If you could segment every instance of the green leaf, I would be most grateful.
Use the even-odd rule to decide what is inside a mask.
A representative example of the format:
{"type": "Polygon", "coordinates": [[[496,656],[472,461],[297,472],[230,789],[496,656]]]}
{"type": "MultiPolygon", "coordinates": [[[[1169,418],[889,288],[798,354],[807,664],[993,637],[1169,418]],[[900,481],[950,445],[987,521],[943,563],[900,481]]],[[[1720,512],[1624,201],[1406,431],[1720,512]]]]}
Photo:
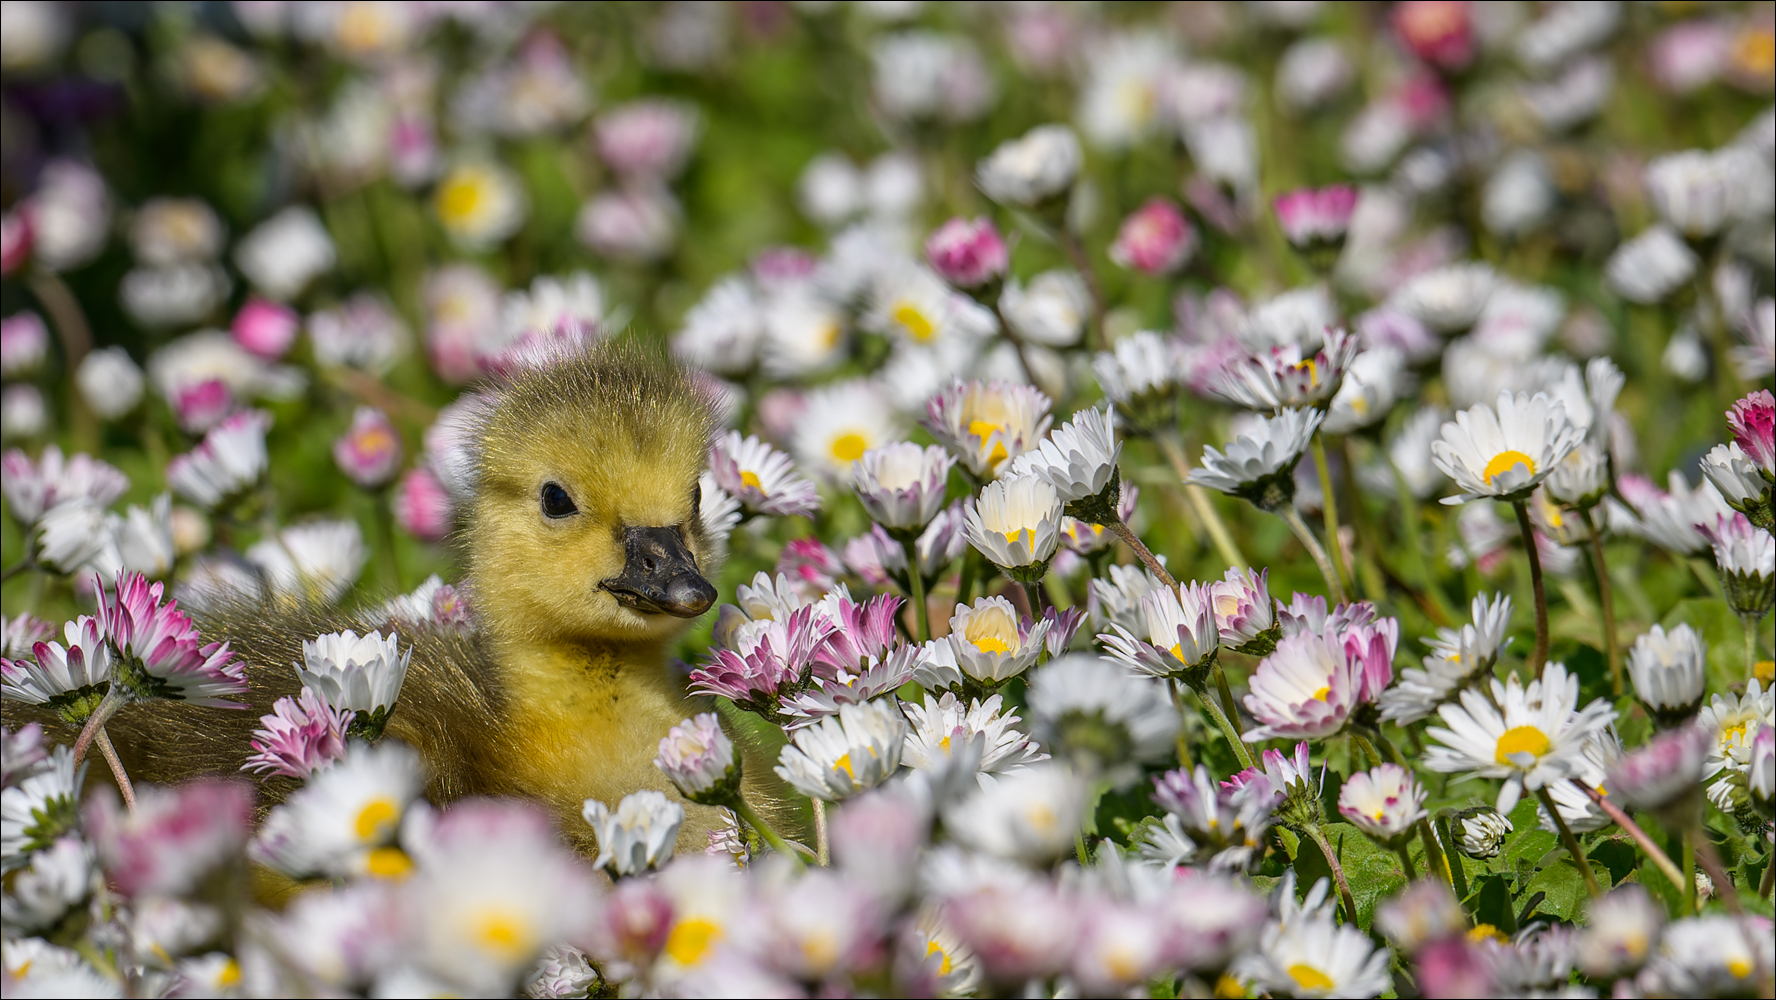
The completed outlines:
{"type": "MultiPolygon", "coordinates": [[[[1357,910],[1357,923],[1364,928],[1370,926],[1376,903],[1404,888],[1406,881],[1396,854],[1377,844],[1349,823],[1331,823],[1324,826],[1325,835],[1337,854],[1357,910]]],[[[1301,890],[1306,891],[1319,877],[1331,878],[1331,873],[1317,847],[1303,847],[1298,853],[1295,864],[1301,890]]]]}
{"type": "Polygon", "coordinates": [[[1468,907],[1478,924],[1490,925],[1506,935],[1513,935],[1517,930],[1516,915],[1507,878],[1496,874],[1484,874],[1474,881],[1468,907]]]}
{"type": "Polygon", "coordinates": [[[1601,883],[1607,878],[1607,885],[1612,886],[1627,878],[1635,869],[1640,860],[1637,848],[1627,836],[1609,836],[1590,848],[1587,854],[1601,883]]]}
{"type": "Polygon", "coordinates": [[[1563,857],[1548,864],[1529,880],[1523,892],[1523,901],[1526,908],[1524,917],[1537,913],[1569,921],[1576,919],[1587,897],[1582,875],[1570,859],[1563,857]],[[1528,899],[1538,893],[1546,894],[1533,909],[1528,909],[1528,899]]]}

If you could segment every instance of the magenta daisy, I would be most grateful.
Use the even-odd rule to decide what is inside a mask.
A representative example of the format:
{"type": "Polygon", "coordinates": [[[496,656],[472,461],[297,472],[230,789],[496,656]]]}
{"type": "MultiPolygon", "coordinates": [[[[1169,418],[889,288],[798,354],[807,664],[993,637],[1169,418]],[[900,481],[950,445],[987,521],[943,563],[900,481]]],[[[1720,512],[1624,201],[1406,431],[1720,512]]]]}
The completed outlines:
{"type": "Polygon", "coordinates": [[[134,700],[161,698],[210,707],[243,709],[249,706],[230,699],[248,691],[244,664],[235,660],[226,643],[205,643],[190,617],[179,611],[175,600],[162,603],[164,585],[136,573],[123,574],[110,594],[101,589],[97,620],[117,654],[113,672],[126,696],[134,700]]]}
{"type": "Polygon", "coordinates": [[[306,780],[314,772],[345,756],[345,734],[356,713],[331,708],[308,687],[304,687],[297,698],[285,697],[274,702],[272,714],[261,716],[262,728],[254,731],[250,744],[254,752],[241,769],[267,775],[282,775],[306,780]]]}

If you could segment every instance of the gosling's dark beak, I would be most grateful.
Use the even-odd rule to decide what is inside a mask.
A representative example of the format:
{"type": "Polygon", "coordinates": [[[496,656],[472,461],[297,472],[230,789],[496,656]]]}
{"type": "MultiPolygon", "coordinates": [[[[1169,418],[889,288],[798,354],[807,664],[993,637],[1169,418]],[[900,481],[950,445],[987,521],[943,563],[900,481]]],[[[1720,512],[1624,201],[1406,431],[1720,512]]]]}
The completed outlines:
{"type": "Polygon", "coordinates": [[[716,589],[699,573],[693,554],[685,547],[680,531],[675,527],[627,527],[624,536],[626,562],[622,575],[602,582],[601,587],[611,593],[623,606],[644,613],[662,613],[684,618],[694,618],[707,611],[717,597],[716,589]]]}

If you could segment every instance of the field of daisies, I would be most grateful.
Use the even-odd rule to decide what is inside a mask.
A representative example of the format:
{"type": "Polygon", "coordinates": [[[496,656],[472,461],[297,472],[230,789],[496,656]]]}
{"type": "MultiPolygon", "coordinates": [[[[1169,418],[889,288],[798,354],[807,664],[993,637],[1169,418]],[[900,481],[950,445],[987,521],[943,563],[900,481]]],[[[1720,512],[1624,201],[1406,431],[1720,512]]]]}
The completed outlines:
{"type": "Polygon", "coordinates": [[[1406,3],[428,2],[6,3],[0,6],[0,316],[4,762],[0,809],[4,993],[9,996],[1776,996],[1772,874],[1776,245],[1776,16],[1768,3],[1406,3]],[[680,359],[718,410],[699,516],[726,553],[718,602],[674,649],[689,716],[658,743],[661,788],[586,805],[574,831],[526,800],[429,797],[426,765],[392,737],[415,635],[480,629],[458,539],[478,398],[535,364],[616,338],[680,359]],[[171,700],[237,714],[254,672],[293,673],[302,693],[267,706],[234,774],[171,785],[133,782],[105,727],[171,700]],[[242,601],[348,610],[379,629],[305,636],[303,663],[245,662],[207,615],[242,601]],[[716,833],[684,837],[687,802],[722,809],[716,833]]]}

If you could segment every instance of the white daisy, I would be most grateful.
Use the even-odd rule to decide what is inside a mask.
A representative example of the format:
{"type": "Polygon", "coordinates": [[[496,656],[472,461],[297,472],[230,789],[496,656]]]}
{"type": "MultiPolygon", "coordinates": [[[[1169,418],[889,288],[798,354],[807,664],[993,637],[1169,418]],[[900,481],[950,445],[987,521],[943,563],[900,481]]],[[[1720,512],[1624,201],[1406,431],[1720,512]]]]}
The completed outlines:
{"type": "Polygon", "coordinates": [[[1695,713],[1705,692],[1707,681],[1707,643],[1686,623],[1681,623],[1668,632],[1658,624],[1637,638],[1627,657],[1627,667],[1636,694],[1648,711],[1667,723],[1686,719],[1695,713]]]}
{"type": "Polygon", "coordinates": [[[343,596],[357,578],[369,556],[357,522],[321,520],[290,527],[249,547],[244,555],[247,560],[262,571],[273,589],[283,596],[333,603],[343,596]]]}
{"type": "Polygon", "coordinates": [[[1102,495],[1117,473],[1120,445],[1115,436],[1114,409],[1085,409],[1040,442],[1036,449],[1026,452],[1014,461],[1011,470],[1013,476],[1034,475],[1053,486],[1063,503],[1068,504],[1102,495]]]}
{"type": "Polygon", "coordinates": [[[1219,647],[1220,632],[1214,612],[1215,604],[1209,586],[1187,581],[1175,587],[1159,586],[1150,589],[1140,598],[1138,609],[1140,628],[1129,629],[1116,622],[1110,623],[1111,633],[1098,636],[1111,656],[1140,673],[1158,677],[1176,677],[1199,672],[1208,666],[1219,647]]]}
{"type": "Polygon", "coordinates": [[[898,442],[866,452],[853,466],[853,486],[869,517],[891,531],[918,533],[943,509],[949,472],[956,463],[942,448],[898,442]]]}
{"type": "Polygon", "coordinates": [[[0,870],[9,871],[29,863],[31,853],[51,847],[61,836],[74,830],[79,810],[79,788],[83,785],[86,769],[84,763],[76,772],[70,748],[58,745],[43,765],[32,775],[0,791],[0,870]]]}
{"type": "Polygon", "coordinates": [[[1059,546],[1059,526],[1063,511],[1059,498],[1052,486],[1036,477],[1025,476],[993,481],[984,487],[978,499],[966,509],[968,541],[995,565],[1008,572],[1040,578],[1059,546]]]}
{"type": "Polygon", "coordinates": [[[1427,792],[1418,783],[1412,771],[1397,764],[1383,763],[1368,771],[1353,774],[1343,786],[1338,799],[1338,812],[1365,833],[1386,844],[1397,844],[1410,835],[1414,826],[1427,815],[1423,807],[1427,792]]]}
{"type": "Polygon", "coordinates": [[[979,736],[984,740],[984,750],[979,767],[981,773],[1015,773],[1026,765],[1050,757],[1032,739],[1012,727],[1020,720],[1018,716],[1002,709],[1002,697],[996,693],[983,701],[975,699],[965,705],[954,693],[946,692],[937,697],[927,693],[924,704],[906,703],[902,706],[911,725],[903,746],[902,764],[915,769],[941,768],[949,759],[957,742],[965,742],[979,736]]]}
{"type": "Polygon", "coordinates": [[[1508,595],[1498,594],[1489,602],[1487,594],[1478,594],[1472,602],[1472,621],[1459,630],[1440,628],[1435,639],[1425,640],[1431,651],[1423,659],[1423,669],[1404,668],[1397,684],[1382,693],[1378,701],[1383,719],[1405,725],[1425,718],[1475,680],[1489,676],[1499,655],[1512,641],[1505,633],[1509,626],[1512,604],[1508,595]]]}
{"type": "Polygon", "coordinates": [[[112,663],[111,648],[96,618],[84,615],[64,625],[66,648],[54,641],[37,641],[32,651],[34,658],[0,659],[0,697],[29,704],[47,704],[71,723],[84,722],[109,688],[112,663]]]}
{"type": "Polygon", "coordinates": [[[803,412],[797,421],[791,446],[799,465],[831,482],[843,482],[848,480],[853,464],[866,452],[901,438],[888,407],[879,392],[868,383],[854,381],[828,385],[808,393],[803,412]]]}
{"type": "Polygon", "coordinates": [[[521,227],[528,212],[528,198],[521,182],[511,170],[493,161],[476,161],[459,164],[441,179],[433,192],[432,207],[439,221],[454,242],[467,249],[483,249],[506,239],[521,227]]]}
{"type": "Polygon", "coordinates": [[[783,747],[775,772],[803,794],[828,801],[840,801],[883,782],[898,768],[909,725],[892,698],[840,707],[838,714],[795,732],[790,745],[783,747]]]}
{"type": "Polygon", "coordinates": [[[1135,762],[1152,762],[1172,753],[1180,721],[1165,683],[1124,670],[1116,661],[1083,653],[1061,656],[1033,674],[1027,694],[1038,740],[1056,754],[1072,757],[1084,769],[1094,772],[1135,762]]]}
{"type": "Polygon", "coordinates": [[[1011,603],[1003,597],[991,595],[976,599],[972,605],[957,604],[947,639],[956,666],[964,675],[983,684],[996,685],[1025,672],[1043,651],[1045,638],[1053,623],[1047,617],[1034,622],[1021,618],[1011,603]]]}
{"type": "Polygon", "coordinates": [[[672,857],[679,829],[685,818],[684,805],[670,800],[660,791],[644,790],[625,796],[614,811],[601,800],[585,799],[582,815],[595,832],[599,850],[593,866],[608,869],[616,877],[641,874],[651,869],[663,869],[672,857]]]}
{"type": "Polygon", "coordinates": [[[400,877],[410,871],[413,862],[397,844],[405,813],[424,791],[426,775],[417,754],[405,745],[394,741],[375,746],[353,741],[342,760],[316,774],[282,804],[272,810],[249,849],[251,858],[293,877],[332,876],[400,877]]]}
{"type": "Polygon", "coordinates": [[[1711,777],[1727,769],[1742,771],[1747,767],[1752,743],[1760,729],[1776,726],[1776,689],[1764,689],[1757,678],[1748,681],[1745,695],[1736,696],[1729,692],[1716,694],[1698,711],[1698,725],[1716,734],[1716,742],[1704,765],[1704,778],[1711,777]]]}
{"type": "Polygon", "coordinates": [[[1014,207],[1033,207],[1068,191],[1081,166],[1082,152],[1077,138],[1067,126],[1051,124],[1036,127],[1020,138],[1003,143],[977,166],[976,179],[983,192],[994,201],[1014,207]]]}
{"type": "Polygon", "coordinates": [[[1293,498],[1295,467],[1321,423],[1324,414],[1317,410],[1284,409],[1273,417],[1261,417],[1248,433],[1227,444],[1225,452],[1206,445],[1201,465],[1190,473],[1188,482],[1245,498],[1264,510],[1277,510],[1293,498]]]}
{"type": "Polygon", "coordinates": [[[721,490],[735,498],[744,506],[761,513],[786,516],[811,515],[820,509],[820,501],[816,488],[812,482],[796,474],[794,464],[788,455],[772,447],[755,436],[742,437],[737,431],[730,431],[712,444],[709,459],[710,471],[721,490]]]}
{"type": "Polygon", "coordinates": [[[1501,392],[1494,407],[1480,404],[1456,414],[1454,421],[1442,425],[1442,439],[1432,444],[1434,461],[1463,491],[1459,496],[1444,498],[1442,502],[1451,505],[1484,498],[1519,500],[1527,497],[1577,445],[1583,433],[1568,420],[1563,405],[1540,392],[1533,396],[1501,392]]]}
{"type": "Polygon", "coordinates": [[[944,809],[945,827],[954,837],[975,850],[997,857],[1039,865],[1071,850],[1085,812],[1085,782],[1063,766],[1049,761],[1005,776],[944,809]]]}
{"type": "MultiPolygon", "coordinates": [[[[1322,906],[1296,912],[1293,907],[1267,924],[1260,938],[1259,949],[1241,968],[1261,990],[1298,998],[1342,997],[1375,997],[1393,985],[1388,970],[1388,950],[1376,947],[1365,933],[1353,925],[1338,925],[1330,907],[1322,906]]],[[[1286,883],[1293,903],[1293,879],[1286,883]]]]}
{"type": "Polygon", "coordinates": [[[1466,776],[1505,779],[1496,803],[1499,813],[1510,813],[1525,791],[1534,791],[1570,776],[1577,771],[1587,739],[1614,720],[1616,711],[1601,698],[1578,710],[1578,680],[1559,662],[1547,664],[1543,677],[1524,686],[1514,673],[1506,683],[1491,680],[1491,700],[1471,689],[1463,691],[1459,704],[1444,704],[1438,712],[1448,727],[1430,727],[1427,734],[1444,745],[1427,749],[1424,765],[1438,772],[1466,772],[1466,776]]]}
{"type": "Polygon", "coordinates": [[[1051,400],[1035,387],[998,381],[954,382],[929,400],[923,424],[978,480],[1003,474],[1016,459],[1037,445],[1051,426],[1051,400]]]}
{"type": "Polygon", "coordinates": [[[304,663],[294,665],[299,683],[314,690],[331,708],[359,713],[352,732],[374,738],[379,735],[396,703],[405,680],[412,651],[411,644],[405,653],[400,652],[397,634],[391,629],[386,639],[379,630],[360,636],[350,629],[342,632],[325,634],[303,644],[304,663]]]}

